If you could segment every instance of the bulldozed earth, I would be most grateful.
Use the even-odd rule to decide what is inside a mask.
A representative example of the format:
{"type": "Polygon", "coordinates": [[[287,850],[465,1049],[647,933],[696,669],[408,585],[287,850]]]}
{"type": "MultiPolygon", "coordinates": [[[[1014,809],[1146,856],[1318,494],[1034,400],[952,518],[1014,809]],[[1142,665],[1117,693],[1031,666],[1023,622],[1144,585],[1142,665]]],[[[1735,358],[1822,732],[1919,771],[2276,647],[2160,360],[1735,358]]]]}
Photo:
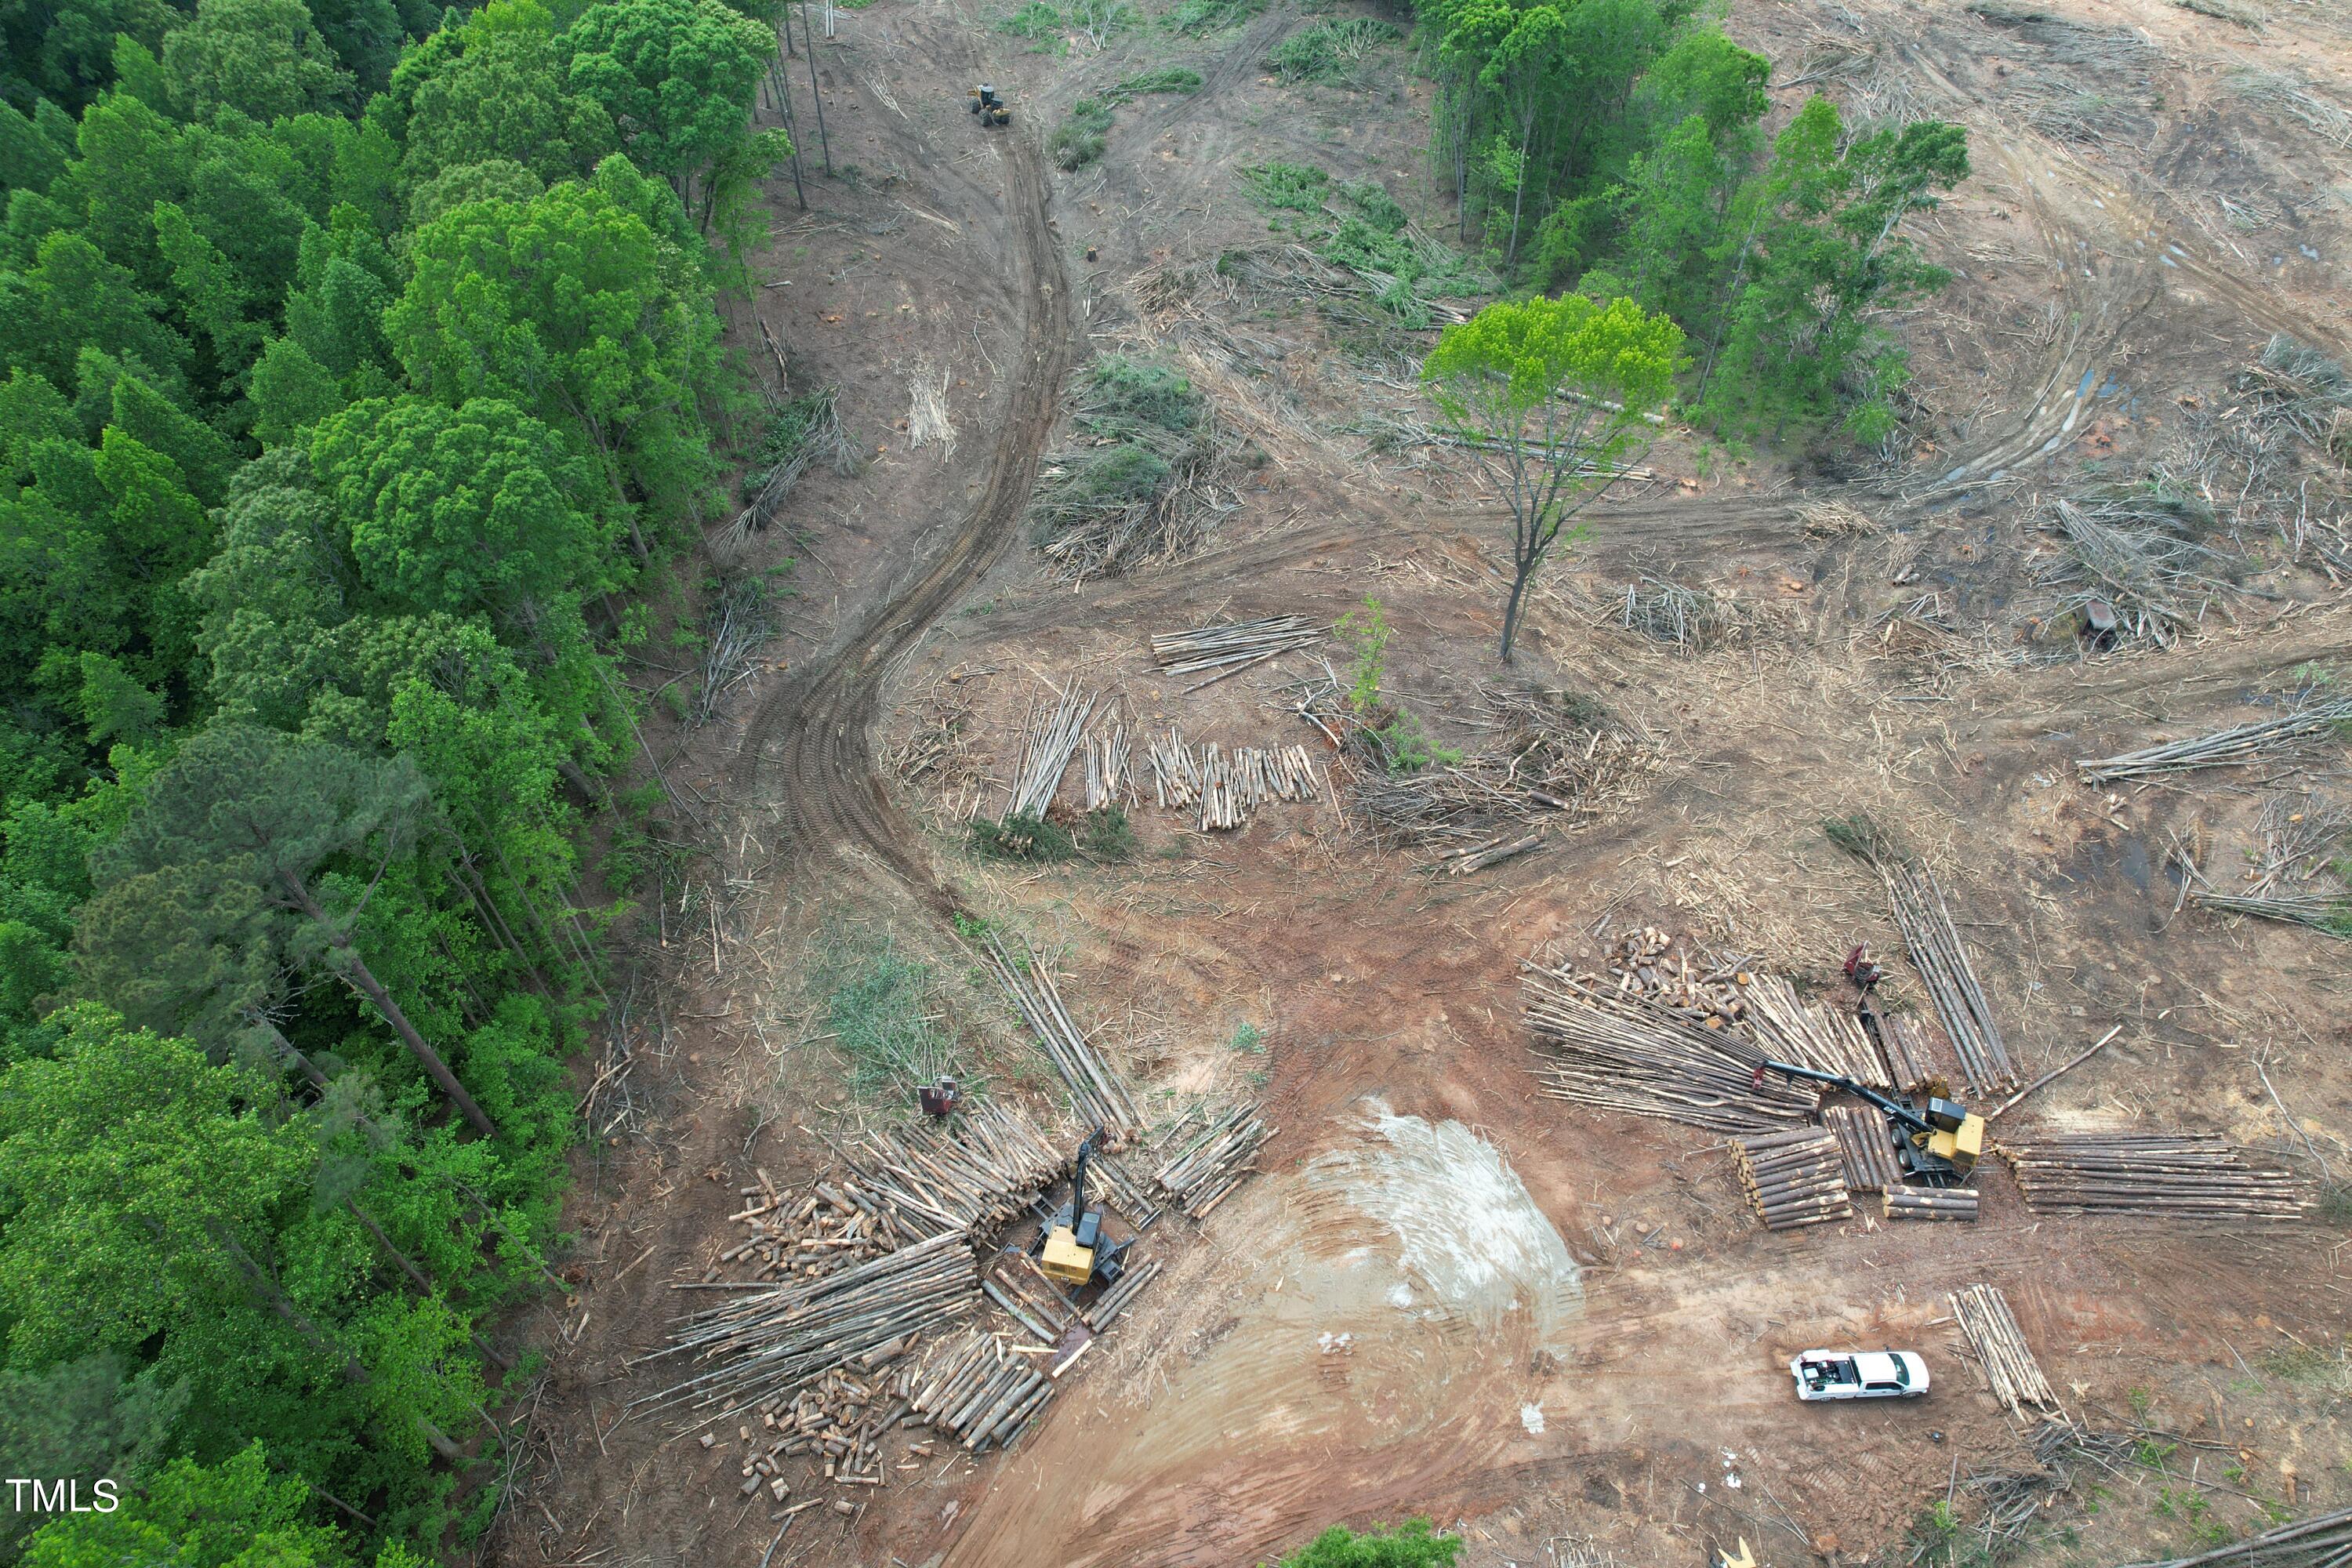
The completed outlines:
{"type": "MultiPolygon", "coordinates": [[[[1430,90],[1401,50],[1344,85],[1283,84],[1262,62],[1308,16],[1282,3],[1205,37],[1150,27],[1033,48],[986,7],[876,0],[792,62],[810,207],[778,181],[735,340],[792,392],[824,384],[870,458],[856,474],[813,473],[766,530],[713,531],[714,574],[793,564],[796,598],[702,723],[649,726],[678,836],[640,995],[593,1070],[566,1281],[541,1311],[546,1379],[508,1432],[512,1492],[481,1552],[497,1563],[1233,1566],[1272,1561],[1328,1525],[1427,1517],[1465,1537],[1465,1564],[1692,1563],[1745,1539],[1760,1563],[2124,1563],[2179,1556],[2352,1501],[2345,1205],[2352,1079],[2343,943],[2324,930],[2219,909],[2208,896],[2302,894],[2332,853],[2294,832],[2352,801],[2341,732],[2235,764],[2086,782],[2078,763],[2278,717],[2343,693],[2352,552],[2342,467],[2282,412],[2279,337],[2342,363],[2352,351],[2352,19],[2326,3],[1734,4],[1728,31],[1773,58],[1776,113],[1827,91],[1858,119],[1933,115],[1967,125],[1975,173],[1916,234],[1954,284],[1900,323],[1916,374],[1898,448],[1731,454],[1671,425],[1539,581],[1513,665],[1497,663],[1509,519],[1470,454],[1433,441],[1412,366],[1434,336],[1370,324],[1286,254],[1235,171],[1277,158],[1380,182],[1433,233],[1454,220],[1428,157],[1430,90]],[[823,1446],[778,1458],[777,1413],[646,1405],[676,1380],[659,1352],[709,1285],[752,1279],[744,1215],[844,1181],[840,1150],[912,1109],[848,1052],[841,979],[884,952],[908,968],[939,1057],[1066,1156],[1087,1130],[982,953],[990,941],[1052,976],[1076,1036],[1134,1094],[1123,1168],[1143,1180],[1207,1118],[1249,1103],[1270,1130],[1244,1180],[1195,1219],[1172,1201],[1129,1256],[1158,1271],[1003,1443],[869,1421],[875,1485],[828,1479],[823,1446]],[[2022,1086],[2119,1029],[2105,1047],[1994,1121],[1991,1142],[2098,1130],[2218,1134],[2301,1184],[2302,1215],[2282,1222],[2036,1209],[1988,1155],[1973,1223],[1892,1223],[1863,1194],[1832,1223],[1764,1229],[1725,1132],[1553,1096],[1524,1012],[1530,964],[1602,973],[1629,934],[1672,941],[1651,968],[1779,975],[1830,1007],[1851,1007],[1843,960],[1864,943],[1887,965],[1881,1004],[1927,1026],[1937,1018],[1875,873],[1822,829],[1864,813],[1939,887],[2022,1086]],[[1032,546],[1032,494],[1083,449],[1068,414],[1084,367],[1110,353],[1171,364],[1203,395],[1219,442],[1181,547],[1083,573],[1032,546]],[[1390,633],[1381,693],[1471,769],[1512,742],[1510,702],[1552,703],[1591,738],[1570,800],[1431,837],[1379,801],[1391,781],[1325,728],[1349,656],[1328,627],[1374,597],[1390,633]],[[1088,839],[1084,760],[1047,812],[1092,849],[1045,862],[985,854],[972,825],[999,818],[1053,708],[1075,687],[1132,751],[1124,839],[1088,839]],[[2156,473],[2205,494],[2217,566],[2116,590],[2063,511],[2156,473]],[[1225,829],[1154,783],[1170,735],[1221,750],[1306,748],[1312,798],[1259,800],[1225,829]],[[1917,1350],[1936,1380],[1925,1400],[1800,1405],[1787,1362],[1812,1347],[1917,1350]],[[1997,1286],[2057,1405],[2008,1411],[1979,1376],[1952,1297],[1997,1286]],[[1171,65],[1198,71],[1199,90],[1123,103],[1098,161],[1065,174],[1042,143],[1076,98],[1171,65]],[[1291,615],[1319,636],[1255,664],[1169,672],[1153,635],[1291,615]],[[2084,636],[2085,596],[2144,611],[2113,640],[2084,636]],[[981,128],[961,94],[985,78],[1013,104],[1010,127],[981,128]],[[1447,850],[1537,841],[1471,871],[1447,850]],[[812,80],[836,177],[818,178],[812,80]]],[[[921,1342],[856,1370],[881,1413],[921,1392],[921,1342]]]]}

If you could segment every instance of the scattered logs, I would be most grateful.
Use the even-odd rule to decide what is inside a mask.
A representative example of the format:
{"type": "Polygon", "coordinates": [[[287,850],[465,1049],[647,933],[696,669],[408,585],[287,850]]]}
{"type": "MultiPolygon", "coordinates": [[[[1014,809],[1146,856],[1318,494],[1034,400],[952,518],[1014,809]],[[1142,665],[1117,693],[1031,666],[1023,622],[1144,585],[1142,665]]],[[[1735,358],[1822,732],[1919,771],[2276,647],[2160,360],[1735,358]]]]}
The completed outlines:
{"type": "Polygon", "coordinates": [[[1236,669],[1291,649],[1309,646],[1322,638],[1323,629],[1294,615],[1153,635],[1150,640],[1155,662],[1168,674],[1181,674],[1214,668],[1236,669]]]}
{"type": "Polygon", "coordinates": [[[1981,1376],[1998,1401],[2013,1415],[2025,1415],[2030,1405],[2042,1415],[2063,1416],[2060,1401],[2039,1367],[2000,1290],[1988,1283],[1968,1287],[1949,1296],[1955,1317],[1972,1350],[1981,1376]]]}
{"type": "Polygon", "coordinates": [[[1902,1185],[1902,1175],[1894,1143],[1894,1134],[1885,1114],[1874,1107],[1831,1106],[1822,1111],[1824,1127],[1835,1140],[1846,1184],[1850,1190],[1895,1194],[1902,1185]]]}
{"type": "Polygon", "coordinates": [[[2340,735],[2347,720],[2352,720],[2352,698],[2338,698],[2312,703],[2285,715],[2102,759],[2078,761],[2076,766],[2085,783],[2101,784],[2214,766],[2251,763],[2272,756],[2291,753],[2340,735]]]}
{"type": "Polygon", "coordinates": [[[982,956],[1034,1033],[1067,1087],[1079,1117],[1089,1126],[1102,1126],[1116,1142],[1130,1142],[1146,1125],[1127,1086],[1116,1069],[1098,1056],[1072,1020],[1055,985],[1050,966],[1031,948],[1025,962],[1014,961],[992,930],[984,934],[982,956]]]}
{"type": "Polygon", "coordinates": [[[2012,1168],[2028,1205],[2037,1211],[2165,1216],[2179,1219],[2284,1221],[2302,1218],[2313,1203],[2306,1183],[2266,1156],[2260,1163],[2217,1135],[2091,1131],[2032,1135],[2000,1141],[1998,1151],[2012,1168]]]}
{"type": "Polygon", "coordinates": [[[1890,1220],[1951,1220],[1973,1222],[1979,1217],[1979,1195],[1973,1188],[1888,1187],[1884,1194],[1884,1216],[1890,1220]]]}
{"type": "Polygon", "coordinates": [[[1785,979],[1757,973],[1745,990],[1748,1020],[1764,1051],[1776,1058],[1853,1079],[1871,1088],[1884,1089],[1891,1086],[1886,1066],[1857,1021],[1850,1013],[1802,1001],[1785,979]]]}
{"type": "Polygon", "coordinates": [[[1548,1093],[1557,1098],[1633,1114],[1664,1118],[1725,1133],[1752,1133],[1789,1122],[1810,1121],[1820,1100],[1812,1088],[1768,1076],[1757,1083],[1759,1057],[1751,1044],[1729,1029],[1706,1027],[1665,1006],[1582,986],[1564,973],[1535,969],[1528,979],[1526,1015],[1538,1046],[1536,1072],[1548,1093]]]}
{"type": "Polygon", "coordinates": [[[1204,1217],[1256,1167],[1252,1163],[1256,1151],[1274,1131],[1256,1113],[1256,1102],[1244,1102],[1213,1120],[1154,1173],[1153,1182],[1186,1216],[1197,1220],[1204,1217]]]}
{"type": "Polygon", "coordinates": [[[1936,1011],[1957,1054],[1963,1075],[1975,1093],[1984,1095],[2016,1087],[2021,1080],[2009,1055],[1965,949],[1955,929],[1941,889],[1929,872],[1905,863],[1885,860],[1878,863],[1910,961],[1919,970],[1936,1011]]]}
{"type": "Polygon", "coordinates": [[[1807,1127],[1738,1140],[1736,1145],[1742,1184],[1768,1228],[1780,1230],[1852,1218],[1850,1196],[1843,1175],[1837,1140],[1822,1128],[1807,1127]]]}
{"type": "Polygon", "coordinates": [[[1500,838],[1486,843],[1449,849],[1441,853],[1432,867],[1450,875],[1466,875],[1540,847],[1547,837],[1539,832],[1500,838]]]}

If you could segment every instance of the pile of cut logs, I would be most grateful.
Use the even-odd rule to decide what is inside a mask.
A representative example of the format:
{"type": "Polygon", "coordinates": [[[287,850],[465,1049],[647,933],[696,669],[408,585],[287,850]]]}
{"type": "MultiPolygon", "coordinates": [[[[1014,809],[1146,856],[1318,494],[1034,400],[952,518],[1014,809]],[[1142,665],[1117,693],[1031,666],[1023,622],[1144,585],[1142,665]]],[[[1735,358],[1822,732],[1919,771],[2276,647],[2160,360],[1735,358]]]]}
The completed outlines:
{"type": "Polygon", "coordinates": [[[1981,1095],[2016,1087],[2021,1081],[2009,1056],[1966,951],[1956,931],[1942,892],[1931,874],[1911,865],[1889,860],[1879,863],[1895,918],[1904,936],[1907,956],[1919,972],[1969,1087],[1981,1095]]]}
{"type": "Polygon", "coordinates": [[[1296,615],[1193,628],[1150,637],[1154,660],[1165,673],[1181,674],[1218,668],[1232,673],[1291,649],[1308,646],[1321,639],[1324,630],[1296,615]]]}
{"type": "Polygon", "coordinates": [[[1014,962],[992,930],[983,937],[982,955],[998,982],[1029,1026],[1068,1089],[1078,1114],[1088,1126],[1102,1126],[1112,1139],[1126,1142],[1141,1131],[1145,1123],[1122,1077],[1093,1049],[1071,1018],[1055,985],[1050,966],[1031,948],[1025,963],[1014,962]]]}
{"type": "Polygon", "coordinates": [[[703,1279],[715,1281],[723,1264],[749,1268],[754,1279],[782,1277],[823,1277],[893,1249],[903,1242],[936,1233],[936,1226],[907,1225],[885,1204],[877,1204],[854,1182],[815,1183],[810,1194],[794,1203],[780,1195],[766,1170],[758,1170],[758,1184],[737,1189],[750,1203],[729,1219],[748,1223],[752,1235],[720,1253],[703,1279]]]}
{"type": "Polygon", "coordinates": [[[1621,934],[1595,956],[1582,955],[1560,966],[1560,972],[1587,990],[1644,1001],[1661,1009],[1711,1028],[1725,1028],[1748,1019],[1749,1008],[1747,988],[1756,977],[1735,963],[1721,963],[1699,952],[1690,938],[1647,925],[1621,934]]]}
{"type": "Polygon", "coordinates": [[[1837,1140],[1822,1128],[1808,1127],[1738,1140],[1736,1144],[1742,1184],[1767,1227],[1777,1231],[1852,1218],[1853,1211],[1842,1171],[1837,1140]]]}
{"type": "Polygon", "coordinates": [[[1536,1071],[1547,1092],[1557,1098],[1634,1114],[1664,1118],[1723,1132],[1753,1133],[1781,1124],[1811,1121],[1820,1098],[1811,1087],[1769,1077],[1756,1084],[1758,1053],[1736,1030],[1707,1027],[1668,1007],[1585,987],[1562,973],[1533,969],[1528,977],[1526,1015],[1538,1044],[1536,1071]]]}
{"type": "Polygon", "coordinates": [[[1889,1123],[1884,1113],[1871,1107],[1836,1106],[1823,1108],[1823,1125],[1836,1142],[1846,1184],[1851,1191],[1894,1193],[1903,1185],[1889,1123]]]}
{"type": "Polygon", "coordinates": [[[1020,1113],[992,1100],[972,1106],[961,1114],[950,1131],[886,1126],[835,1148],[856,1182],[842,1184],[844,1194],[898,1234],[928,1236],[948,1230],[974,1240],[1014,1219],[1066,1170],[1067,1160],[1020,1113]]]}
{"type": "Polygon", "coordinates": [[[1201,830],[1236,828],[1244,825],[1250,811],[1270,801],[1314,801],[1322,797],[1317,769],[1305,745],[1273,748],[1240,747],[1227,754],[1216,742],[1195,746],[1185,742],[1179,729],[1171,726],[1165,740],[1147,736],[1146,752],[1152,777],[1155,803],[1162,809],[1198,809],[1201,830]]]}
{"type": "MultiPolygon", "coordinates": [[[[741,1464],[742,1495],[751,1497],[764,1487],[778,1503],[792,1490],[781,1461],[802,1457],[822,1464],[824,1477],[840,1486],[882,1486],[887,1480],[881,1449],[884,1434],[908,1419],[912,1373],[902,1359],[914,1348],[912,1341],[895,1341],[851,1363],[837,1365],[798,1391],[790,1402],[761,1408],[761,1431],[755,1433],[748,1425],[738,1426],[739,1438],[750,1446],[751,1456],[741,1464]]],[[[929,1457],[929,1446],[919,1443],[908,1451],[918,1458],[929,1457]]],[[[700,1440],[707,1448],[714,1440],[707,1432],[700,1440]]]]}
{"type": "Polygon", "coordinates": [[[1747,987],[1748,1020],[1764,1051],[1775,1058],[1853,1079],[1880,1090],[1890,1087],[1886,1065],[1854,1016],[1844,1011],[1802,1001],[1788,983],[1775,976],[1758,974],[1747,987]]]}
{"type": "Polygon", "coordinates": [[[1062,779],[1087,731],[1097,700],[1083,693],[1077,681],[1073,680],[1050,709],[1041,705],[1033,710],[1022,728],[1023,752],[1004,816],[1005,819],[1015,817],[1042,818],[1058,793],[1062,779]]]}
{"type": "Polygon", "coordinates": [[[2000,1152],[2011,1166],[2028,1205],[2038,1211],[2147,1215],[2234,1222],[2298,1220],[2312,1205],[2307,1185],[2286,1168],[2267,1160],[2258,1164],[2217,1135],[2116,1132],[2032,1134],[2000,1141],[2000,1152]]]}
{"type": "Polygon", "coordinates": [[[1086,809],[1089,812],[1138,803],[1133,773],[1132,736],[1123,721],[1114,721],[1108,735],[1099,739],[1089,732],[1083,742],[1086,809]]]}
{"type": "Polygon", "coordinates": [[[2029,1405],[2049,1415],[2063,1415],[2060,1402],[2038,1365],[2000,1289],[1988,1284],[1970,1286],[1948,1296],[1957,1321],[1971,1347],[1981,1373],[1995,1397],[2014,1415],[2024,1415],[2029,1405]]]}
{"type": "Polygon", "coordinates": [[[1924,1026],[1913,1016],[1881,1014],[1881,1039],[1894,1088],[1906,1094],[1944,1078],[1924,1026]]]}
{"type": "Polygon", "coordinates": [[[1884,1197],[1884,1215],[1889,1220],[1950,1221],[1974,1222],[1979,1216],[1979,1195],[1976,1189],[1964,1187],[1940,1188],[1904,1186],[1886,1188],[1884,1197]]]}
{"type": "MultiPolygon", "coordinates": [[[[1257,1149],[1275,1131],[1257,1114],[1255,1101],[1239,1104],[1212,1121],[1156,1171],[1153,1181],[1189,1218],[1202,1219],[1255,1168],[1251,1163],[1257,1149]]],[[[1185,1131],[1181,1124],[1170,1142],[1185,1131]]]]}
{"type": "Polygon", "coordinates": [[[1000,1336],[975,1330],[936,1343],[917,1373],[910,1404],[913,1413],[960,1441],[968,1453],[1006,1441],[1051,1398],[1056,1385],[1047,1367],[1033,1354],[1019,1353],[1000,1336]]]}

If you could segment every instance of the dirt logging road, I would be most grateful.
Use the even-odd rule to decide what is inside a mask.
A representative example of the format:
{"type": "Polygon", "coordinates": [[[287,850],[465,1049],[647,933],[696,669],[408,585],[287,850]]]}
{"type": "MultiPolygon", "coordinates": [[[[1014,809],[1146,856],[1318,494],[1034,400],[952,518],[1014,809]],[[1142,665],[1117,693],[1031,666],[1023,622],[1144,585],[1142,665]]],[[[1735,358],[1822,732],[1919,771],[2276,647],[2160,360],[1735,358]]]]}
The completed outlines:
{"type": "Polygon", "coordinates": [[[863,613],[838,647],[766,697],[751,721],[730,774],[742,797],[780,805],[783,827],[777,845],[790,871],[839,870],[856,856],[883,869],[942,920],[956,901],[919,852],[923,837],[885,791],[874,752],[877,715],[892,666],[1015,541],[1056,413],[1071,354],[1071,295],[1051,218],[1043,153],[1034,124],[997,140],[1008,176],[1004,215],[1011,245],[1001,258],[1014,273],[1022,313],[1015,334],[1020,346],[1009,402],[976,503],[937,552],[916,568],[911,581],[863,613]]]}

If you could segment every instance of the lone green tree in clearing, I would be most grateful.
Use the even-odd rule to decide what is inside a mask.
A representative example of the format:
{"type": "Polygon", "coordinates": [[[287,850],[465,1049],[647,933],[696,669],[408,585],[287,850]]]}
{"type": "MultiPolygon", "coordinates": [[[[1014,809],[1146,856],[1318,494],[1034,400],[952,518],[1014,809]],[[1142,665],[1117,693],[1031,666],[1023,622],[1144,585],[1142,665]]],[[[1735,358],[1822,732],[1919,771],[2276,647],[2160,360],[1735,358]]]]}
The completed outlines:
{"type": "Polygon", "coordinates": [[[1497,302],[1444,332],[1422,372],[1445,426],[1476,454],[1503,488],[1513,520],[1512,584],[1502,626],[1501,658],[1510,663],[1527,589],[1549,552],[1581,510],[1606,491],[1649,444],[1645,420],[1664,400],[1682,356],[1683,332],[1666,315],[1649,315],[1629,299],[1605,303],[1571,294],[1563,298],[1497,302]]]}

